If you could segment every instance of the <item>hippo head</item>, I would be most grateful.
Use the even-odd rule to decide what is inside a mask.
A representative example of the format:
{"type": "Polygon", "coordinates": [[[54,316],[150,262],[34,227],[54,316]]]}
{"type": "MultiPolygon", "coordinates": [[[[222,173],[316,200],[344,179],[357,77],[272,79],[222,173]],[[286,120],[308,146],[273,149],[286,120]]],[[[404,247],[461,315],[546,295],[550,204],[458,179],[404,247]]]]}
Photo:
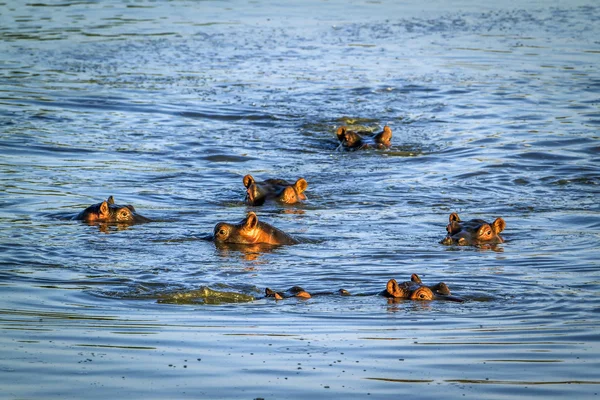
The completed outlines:
{"type": "Polygon", "coordinates": [[[299,242],[280,230],[268,224],[259,221],[257,215],[253,212],[249,212],[246,218],[236,224],[220,222],[214,227],[214,241],[217,243],[231,243],[247,245],[263,243],[273,245],[294,244],[299,242]]]}
{"type": "Polygon", "coordinates": [[[345,126],[340,126],[336,132],[336,136],[344,148],[351,150],[374,147],[375,148],[382,149],[391,147],[392,131],[390,127],[386,125],[383,129],[383,131],[375,135],[369,132],[363,132],[359,133],[350,130],[345,126]]]}
{"type": "Polygon", "coordinates": [[[389,298],[398,299],[405,299],[426,301],[429,300],[447,300],[459,302],[463,302],[464,300],[458,297],[451,295],[450,290],[446,284],[442,282],[432,286],[427,286],[423,284],[420,278],[417,274],[411,274],[411,281],[399,283],[394,279],[390,279],[386,285],[386,289],[382,294],[389,298]]]}
{"type": "Polygon", "coordinates": [[[107,200],[97,204],[88,207],[75,218],[90,223],[95,222],[110,223],[129,224],[149,222],[151,221],[149,219],[137,213],[132,205],[119,205],[115,204],[113,196],[110,196],[107,200]]]}
{"type": "Polygon", "coordinates": [[[344,146],[348,148],[357,148],[363,145],[363,137],[356,132],[350,130],[345,126],[340,126],[337,131],[336,135],[338,139],[342,144],[344,146]]]}
{"type": "Polygon", "coordinates": [[[388,281],[386,287],[386,291],[391,297],[396,298],[404,299],[421,300],[434,300],[434,294],[432,290],[426,286],[419,286],[414,288],[410,285],[399,284],[394,278],[388,281]]]}
{"type": "Polygon", "coordinates": [[[243,177],[243,183],[246,188],[246,202],[250,205],[256,206],[264,204],[266,200],[271,198],[279,202],[287,204],[294,204],[307,199],[304,192],[307,188],[308,184],[304,178],[299,178],[296,182],[292,184],[284,180],[276,179],[269,179],[263,182],[257,182],[250,174],[243,177]]]}
{"type": "Polygon", "coordinates": [[[506,223],[502,218],[497,218],[492,224],[480,219],[474,219],[467,221],[462,221],[457,213],[452,213],[449,218],[449,223],[446,228],[448,233],[441,243],[447,245],[455,244],[460,246],[465,245],[497,244],[505,242],[499,234],[505,229],[506,223]]]}

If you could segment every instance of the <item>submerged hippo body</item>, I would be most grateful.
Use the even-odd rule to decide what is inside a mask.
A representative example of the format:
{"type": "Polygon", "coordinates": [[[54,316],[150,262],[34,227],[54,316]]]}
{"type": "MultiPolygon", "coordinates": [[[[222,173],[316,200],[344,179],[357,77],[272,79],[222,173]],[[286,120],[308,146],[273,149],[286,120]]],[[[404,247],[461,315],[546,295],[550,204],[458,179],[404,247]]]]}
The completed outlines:
{"type": "MultiPolygon", "coordinates": [[[[465,302],[462,298],[452,295],[448,286],[442,282],[432,286],[427,286],[423,284],[420,278],[417,274],[412,274],[410,281],[398,283],[395,279],[390,279],[386,285],[386,289],[380,292],[376,292],[357,294],[355,296],[367,296],[380,295],[386,297],[391,300],[417,300],[421,301],[436,300],[445,300],[457,302],[465,302]]],[[[295,286],[284,292],[275,291],[266,287],[265,293],[265,297],[279,300],[295,297],[306,299],[316,296],[321,295],[352,296],[346,289],[340,289],[334,292],[326,292],[310,293],[299,286],[295,286]]]]}
{"type": "Polygon", "coordinates": [[[399,283],[394,279],[390,279],[387,284],[385,290],[380,293],[382,295],[386,297],[395,299],[426,300],[448,300],[452,301],[463,302],[464,300],[456,296],[452,296],[450,290],[446,284],[442,282],[432,286],[427,286],[423,284],[420,278],[417,274],[412,274],[410,281],[399,283]]]}
{"type": "Polygon", "coordinates": [[[311,298],[311,295],[300,286],[294,286],[288,290],[284,292],[277,292],[272,290],[268,288],[265,289],[265,297],[269,298],[273,298],[276,300],[281,300],[285,298],[295,297],[307,299],[311,298]]]}
{"type": "Polygon", "coordinates": [[[151,220],[137,213],[132,205],[119,205],[115,204],[113,196],[109,196],[107,200],[100,203],[89,206],[75,217],[76,220],[82,220],[89,223],[95,222],[110,223],[128,224],[150,222],[151,220]]]}
{"type": "Polygon", "coordinates": [[[308,292],[299,286],[294,286],[288,290],[282,292],[275,291],[269,288],[265,288],[265,297],[269,298],[273,298],[276,300],[281,300],[287,298],[294,298],[292,297],[307,299],[311,298],[314,295],[333,295],[348,296],[352,295],[345,289],[340,289],[335,292],[320,292],[312,294],[308,292]]]}
{"type": "Polygon", "coordinates": [[[284,232],[266,223],[259,221],[257,215],[253,212],[249,212],[245,219],[236,224],[221,222],[216,225],[214,229],[214,241],[217,243],[228,243],[249,245],[262,243],[272,245],[281,245],[296,244],[300,242],[284,232]]]}
{"type": "Polygon", "coordinates": [[[384,149],[391,147],[392,131],[389,126],[384,126],[383,131],[375,135],[373,135],[368,132],[357,132],[349,130],[346,126],[342,126],[337,129],[336,135],[341,145],[342,149],[351,151],[371,148],[384,149]]]}
{"type": "Polygon", "coordinates": [[[446,228],[448,233],[446,237],[440,243],[447,245],[455,244],[460,246],[467,245],[476,245],[496,244],[503,243],[504,239],[499,234],[505,229],[506,223],[502,218],[498,218],[491,223],[489,223],[481,219],[474,219],[466,221],[462,221],[457,213],[452,213],[449,217],[449,223],[446,228]]]}
{"type": "Polygon", "coordinates": [[[279,179],[270,179],[260,182],[256,181],[250,174],[243,177],[243,183],[246,188],[246,196],[245,200],[247,204],[254,206],[262,205],[268,200],[273,200],[287,204],[294,204],[307,199],[304,193],[308,185],[304,178],[300,178],[294,183],[279,179]]]}

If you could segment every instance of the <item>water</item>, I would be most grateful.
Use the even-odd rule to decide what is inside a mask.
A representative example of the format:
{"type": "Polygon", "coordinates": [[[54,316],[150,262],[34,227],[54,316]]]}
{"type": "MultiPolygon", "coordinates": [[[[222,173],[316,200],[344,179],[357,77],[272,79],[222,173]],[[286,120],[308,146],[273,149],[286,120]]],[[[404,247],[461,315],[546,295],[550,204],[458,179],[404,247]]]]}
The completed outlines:
{"type": "Polygon", "coordinates": [[[315,1],[308,3],[142,1],[8,2],[0,7],[0,279],[2,294],[0,309],[0,393],[2,398],[366,398],[397,396],[487,398],[597,398],[600,382],[599,295],[600,72],[600,7],[592,1],[546,2],[503,1],[482,7],[472,1],[419,3],[315,1]],[[276,303],[260,297],[266,287],[282,290],[298,284],[315,293],[344,288],[355,294],[378,292],[390,278],[405,280],[417,272],[426,284],[443,281],[468,302],[390,303],[378,296],[315,296],[307,301],[291,299],[276,303]],[[262,219],[302,239],[303,244],[264,251],[217,248],[203,239],[219,221],[237,222],[251,209],[262,219]],[[441,246],[449,213],[455,211],[465,218],[506,219],[505,243],[494,250],[441,246]],[[308,179],[308,203],[297,206],[245,207],[242,177],[249,173],[258,178],[308,179]],[[388,124],[395,132],[391,151],[336,153],[335,127],[350,121],[376,129],[388,124]],[[87,225],[69,218],[110,195],[156,222],[128,227],[87,225]],[[256,301],[205,304],[204,288],[253,296],[256,301]]]}

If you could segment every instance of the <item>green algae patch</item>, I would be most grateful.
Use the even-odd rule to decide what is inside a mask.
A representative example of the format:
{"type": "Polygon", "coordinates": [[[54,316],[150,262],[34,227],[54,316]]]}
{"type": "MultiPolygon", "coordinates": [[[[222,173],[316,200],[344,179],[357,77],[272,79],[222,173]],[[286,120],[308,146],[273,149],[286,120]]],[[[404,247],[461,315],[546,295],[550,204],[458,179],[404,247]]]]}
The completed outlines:
{"type": "Polygon", "coordinates": [[[157,300],[158,303],[173,304],[208,304],[213,305],[235,303],[241,303],[254,301],[255,297],[251,295],[236,292],[222,291],[215,290],[208,287],[203,287],[199,289],[187,291],[164,294],[160,295],[157,300]]]}

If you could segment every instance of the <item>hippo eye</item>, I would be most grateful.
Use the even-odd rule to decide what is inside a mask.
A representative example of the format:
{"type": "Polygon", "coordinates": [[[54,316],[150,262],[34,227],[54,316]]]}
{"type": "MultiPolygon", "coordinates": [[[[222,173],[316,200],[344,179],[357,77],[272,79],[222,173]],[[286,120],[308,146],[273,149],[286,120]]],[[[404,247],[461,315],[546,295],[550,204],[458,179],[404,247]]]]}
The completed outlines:
{"type": "Polygon", "coordinates": [[[218,233],[218,234],[223,236],[224,235],[226,234],[226,230],[224,229],[220,229],[218,233]]]}

